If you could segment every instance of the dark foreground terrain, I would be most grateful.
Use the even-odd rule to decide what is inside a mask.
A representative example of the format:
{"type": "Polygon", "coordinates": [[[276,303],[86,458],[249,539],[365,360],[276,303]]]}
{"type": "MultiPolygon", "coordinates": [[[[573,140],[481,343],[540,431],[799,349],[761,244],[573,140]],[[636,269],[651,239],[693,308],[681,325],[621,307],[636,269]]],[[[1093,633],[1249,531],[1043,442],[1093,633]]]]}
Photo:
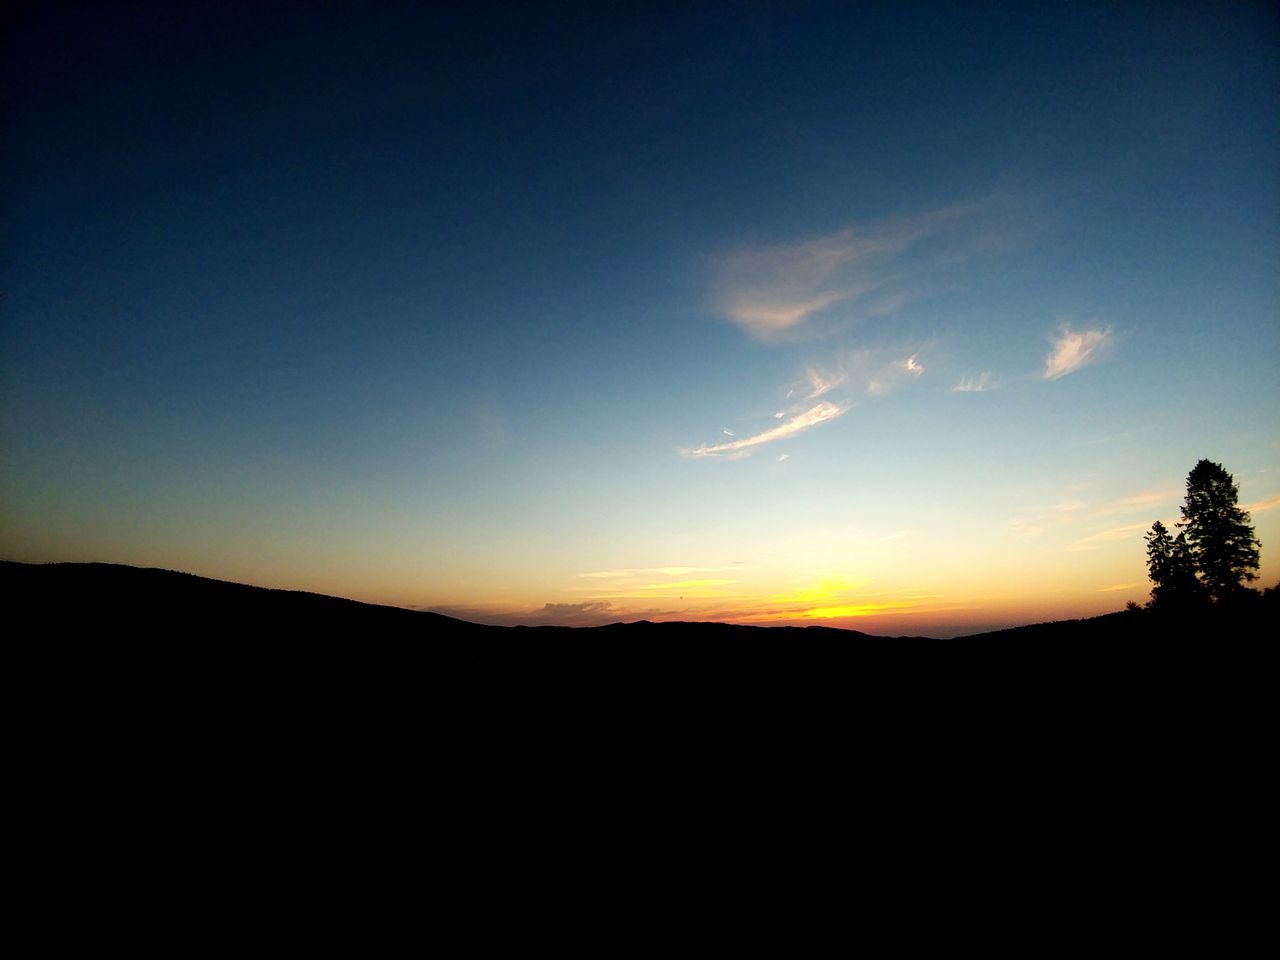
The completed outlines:
{"type": "Polygon", "coordinates": [[[56,778],[71,769],[83,783],[170,782],[178,770],[194,792],[207,791],[206,768],[235,772],[228,782],[281,783],[320,771],[342,770],[332,789],[351,791],[394,775],[407,797],[428,783],[433,801],[448,795],[500,822],[532,797],[552,797],[564,782],[587,782],[599,799],[716,780],[728,766],[744,790],[781,791],[816,782],[917,806],[982,797],[995,781],[1015,785],[1013,797],[1075,796],[1081,783],[1155,781],[1193,761],[1202,778],[1249,767],[1270,714],[1274,605],[1260,598],[1250,611],[1175,622],[1136,612],[1033,626],[949,641],[882,637],[825,628],[758,628],[709,623],[631,623],[587,629],[487,627],[437,615],[304,593],[263,589],[166,571],[99,564],[1,564],[10,686],[20,703],[21,743],[56,778]]]}
{"type": "Polygon", "coordinates": [[[1038,624],[946,641],[917,637],[888,638],[824,627],[759,627],[711,623],[620,623],[593,628],[484,626],[432,613],[370,604],[303,592],[260,588],[170,571],[109,564],[26,564],[0,560],[0,578],[10,623],[31,640],[70,642],[162,643],[169,650],[198,648],[215,640],[219,650],[239,649],[252,659],[306,652],[311,659],[337,642],[346,653],[418,664],[436,674],[677,674],[690,671],[818,674],[887,659],[897,663],[951,663],[971,668],[998,653],[1004,667],[1021,662],[1045,668],[1070,651],[1072,658],[1092,648],[1115,664],[1163,645],[1166,649],[1188,641],[1242,641],[1265,636],[1277,621],[1275,591],[1236,611],[1215,611],[1196,620],[1157,617],[1144,611],[1121,612],[1090,619],[1038,624]]]}

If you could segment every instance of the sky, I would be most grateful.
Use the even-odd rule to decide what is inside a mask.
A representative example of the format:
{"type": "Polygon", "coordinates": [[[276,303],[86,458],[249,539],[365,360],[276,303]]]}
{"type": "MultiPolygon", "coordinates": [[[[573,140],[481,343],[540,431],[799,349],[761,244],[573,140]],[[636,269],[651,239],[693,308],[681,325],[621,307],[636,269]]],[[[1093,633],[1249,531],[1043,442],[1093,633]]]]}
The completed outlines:
{"type": "Polygon", "coordinates": [[[1187,472],[1204,457],[1232,472],[1262,545],[1259,587],[1280,582],[1280,20],[1274,4],[374,4],[47,5],[20,5],[5,15],[0,257],[0,557],[17,561],[111,561],[432,610],[483,622],[585,625],[643,618],[848,627],[878,634],[952,636],[998,626],[1105,613],[1149,597],[1143,531],[1178,519],[1187,472]]]}

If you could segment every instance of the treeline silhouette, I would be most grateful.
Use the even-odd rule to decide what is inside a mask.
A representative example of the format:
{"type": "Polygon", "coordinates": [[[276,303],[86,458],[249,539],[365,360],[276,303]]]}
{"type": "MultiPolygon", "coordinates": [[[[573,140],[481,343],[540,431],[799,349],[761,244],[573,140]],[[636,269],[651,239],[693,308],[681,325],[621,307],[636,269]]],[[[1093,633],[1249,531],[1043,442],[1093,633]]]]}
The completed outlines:
{"type": "MultiPolygon", "coordinates": [[[[1280,584],[1261,593],[1246,586],[1256,579],[1260,563],[1260,544],[1255,535],[1249,513],[1238,506],[1238,488],[1231,474],[1220,464],[1202,458],[1187,476],[1186,492],[1176,537],[1157,519],[1145,536],[1149,575],[1153,588],[1145,611],[1164,624],[1186,623],[1191,624],[1225,620],[1247,622],[1274,607],[1280,584]]],[[[1136,604],[1130,604],[1130,613],[1139,612],[1136,604]]]]}

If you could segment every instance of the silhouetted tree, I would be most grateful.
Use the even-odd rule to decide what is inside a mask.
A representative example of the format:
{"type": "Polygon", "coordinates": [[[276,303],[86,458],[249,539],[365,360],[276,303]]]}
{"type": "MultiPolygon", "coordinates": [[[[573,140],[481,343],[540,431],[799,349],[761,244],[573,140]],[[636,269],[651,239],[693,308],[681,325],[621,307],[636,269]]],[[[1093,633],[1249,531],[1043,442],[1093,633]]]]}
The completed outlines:
{"type": "Polygon", "coordinates": [[[1177,525],[1185,528],[1184,535],[1190,558],[1200,582],[1215,601],[1222,601],[1243,589],[1243,581],[1254,581],[1259,564],[1259,543],[1255,537],[1249,514],[1237,505],[1238,491],[1232,476],[1219,464],[1202,458],[1188,475],[1186,497],[1182,510],[1182,521],[1177,525]]]}
{"type": "Polygon", "coordinates": [[[1205,589],[1198,579],[1192,554],[1184,534],[1180,532],[1175,539],[1161,521],[1156,521],[1146,535],[1149,575],[1154,585],[1149,606],[1160,610],[1183,609],[1202,604],[1206,598],[1205,589]]]}

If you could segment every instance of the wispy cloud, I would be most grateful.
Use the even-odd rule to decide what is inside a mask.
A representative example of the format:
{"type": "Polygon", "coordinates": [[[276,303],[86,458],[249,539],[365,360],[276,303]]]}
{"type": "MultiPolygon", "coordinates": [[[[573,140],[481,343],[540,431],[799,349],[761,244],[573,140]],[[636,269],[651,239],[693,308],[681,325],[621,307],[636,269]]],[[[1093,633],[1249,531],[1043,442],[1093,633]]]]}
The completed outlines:
{"type": "Polygon", "coordinates": [[[1010,534],[1021,539],[1035,537],[1044,533],[1047,529],[1073,525],[1086,509],[1087,504],[1079,501],[1071,501],[1055,504],[1048,507],[1040,506],[1025,509],[1020,515],[1010,518],[1007,523],[1010,534]]]}
{"type": "Polygon", "coordinates": [[[793,385],[788,395],[802,394],[807,401],[815,399],[843,387],[863,390],[866,394],[876,396],[891,393],[904,383],[923,375],[925,369],[918,349],[905,359],[891,359],[895,356],[901,356],[902,348],[860,348],[839,350],[834,357],[806,368],[804,381],[793,385]]]}
{"type": "Polygon", "coordinates": [[[704,444],[696,448],[688,448],[681,451],[684,455],[691,457],[739,457],[747,455],[759,446],[790,437],[840,416],[847,408],[828,402],[822,402],[796,415],[778,426],[747,437],[712,445],[704,444]]]}
{"type": "Polygon", "coordinates": [[[1053,505],[1051,509],[1052,514],[1060,524],[1071,524],[1086,511],[1088,504],[1083,501],[1076,500],[1061,502],[1053,505]]]}
{"type": "MultiPolygon", "coordinates": [[[[1010,533],[1021,538],[1036,536],[1052,529],[1078,528],[1091,523],[1107,522],[1107,517],[1121,519],[1125,516],[1143,516],[1151,506],[1170,504],[1176,496],[1176,490],[1149,490],[1102,502],[1090,502],[1079,499],[1066,499],[1051,505],[1028,506],[1008,522],[1010,533]]],[[[1125,538],[1132,530],[1146,527],[1146,522],[1114,527],[1075,542],[1068,548],[1074,550],[1089,549],[1103,541],[1125,538]]]]}
{"type": "Polygon", "coordinates": [[[1075,525],[1081,517],[1086,516],[1087,504],[1081,501],[1065,501],[1047,507],[1041,506],[1027,508],[1019,515],[1008,520],[1007,525],[1010,533],[1017,538],[1023,539],[1041,535],[1048,529],[1075,525]]]}
{"type": "Polygon", "coordinates": [[[1133,582],[1118,584],[1098,589],[1096,592],[1101,593],[1124,591],[1144,586],[1143,582],[1133,582]]]}
{"type": "Polygon", "coordinates": [[[984,372],[975,377],[963,377],[957,385],[953,388],[953,392],[967,393],[972,392],[985,392],[994,389],[996,385],[992,376],[989,372],[984,372]]]}
{"type": "Polygon", "coordinates": [[[618,570],[586,572],[576,575],[582,578],[602,578],[617,579],[636,576],[647,577],[657,574],[666,576],[681,577],[694,573],[717,572],[734,568],[727,566],[716,566],[712,567],[698,566],[665,566],[667,567],[629,568],[618,570]]]}
{"type": "Polygon", "coordinates": [[[693,580],[663,581],[629,587],[629,591],[646,594],[653,593],[689,593],[710,588],[720,588],[740,582],[736,579],[718,578],[706,578],[693,580]]]}
{"type": "Polygon", "coordinates": [[[740,250],[723,259],[719,269],[717,302],[722,312],[756,338],[766,339],[795,327],[811,315],[841,301],[864,295],[882,283],[876,275],[851,276],[854,267],[903,248],[910,238],[855,236],[851,229],[803,243],[740,250]]]}
{"type": "Polygon", "coordinates": [[[806,299],[787,298],[782,292],[771,295],[760,290],[736,291],[722,302],[722,309],[736,322],[757,338],[763,339],[797,325],[811,314],[826,308],[853,295],[855,291],[833,291],[806,299]]]}
{"type": "Polygon", "coordinates": [[[1043,378],[1047,380],[1055,380],[1073,372],[1098,359],[1114,340],[1110,327],[1075,331],[1065,324],[1051,339],[1052,349],[1047,358],[1043,378]]]}
{"type": "Polygon", "coordinates": [[[895,531],[878,538],[871,542],[878,544],[885,543],[913,536],[915,535],[915,530],[906,530],[895,531]]]}
{"type": "Polygon", "coordinates": [[[1038,536],[1044,532],[1045,528],[1043,524],[1024,517],[1015,517],[1008,520],[1007,525],[1011,534],[1016,537],[1022,539],[1038,536]]]}
{"type": "Polygon", "coordinates": [[[1132,512],[1158,504],[1169,504],[1176,500],[1179,490],[1168,489],[1146,491],[1109,501],[1099,505],[1092,510],[1093,515],[1100,516],[1119,513],[1132,512]]]}
{"type": "Polygon", "coordinates": [[[1164,501],[1177,494],[1176,490],[1153,490],[1139,493],[1122,498],[1116,503],[1125,507],[1145,506],[1164,501]]]}
{"type": "Polygon", "coordinates": [[[854,227],[800,242],[739,249],[719,259],[716,267],[715,302],[722,313],[757,339],[770,340],[795,330],[812,316],[842,303],[851,315],[864,317],[891,314],[913,297],[912,291],[899,289],[903,265],[900,258],[909,248],[939,232],[949,223],[975,211],[975,206],[954,206],[912,217],[854,227]]]}
{"type": "Polygon", "coordinates": [[[1255,513],[1267,511],[1273,509],[1280,508],[1280,494],[1277,494],[1243,507],[1244,510],[1250,513],[1255,513]]]}
{"type": "Polygon", "coordinates": [[[1080,539],[1071,544],[1067,549],[1073,551],[1091,550],[1103,543],[1133,539],[1137,538],[1140,531],[1144,531],[1150,527],[1149,523],[1139,522],[1110,528],[1080,539]]]}
{"type": "Polygon", "coordinates": [[[722,434],[729,437],[733,437],[736,436],[735,432],[727,428],[722,428],[722,434]]]}
{"type": "Polygon", "coordinates": [[[577,575],[582,585],[573,587],[571,591],[586,600],[628,604],[649,604],[658,599],[687,601],[737,598],[741,591],[731,588],[740,581],[723,573],[729,571],[739,572],[743,568],[741,563],[724,566],[670,566],[585,572],[577,575]]]}
{"type": "MultiPolygon", "coordinates": [[[[844,384],[847,379],[847,374],[840,370],[829,372],[821,371],[815,368],[809,368],[806,372],[806,376],[810,389],[806,399],[814,399],[844,384]]],[[[789,391],[789,397],[793,391],[789,391]]]]}

